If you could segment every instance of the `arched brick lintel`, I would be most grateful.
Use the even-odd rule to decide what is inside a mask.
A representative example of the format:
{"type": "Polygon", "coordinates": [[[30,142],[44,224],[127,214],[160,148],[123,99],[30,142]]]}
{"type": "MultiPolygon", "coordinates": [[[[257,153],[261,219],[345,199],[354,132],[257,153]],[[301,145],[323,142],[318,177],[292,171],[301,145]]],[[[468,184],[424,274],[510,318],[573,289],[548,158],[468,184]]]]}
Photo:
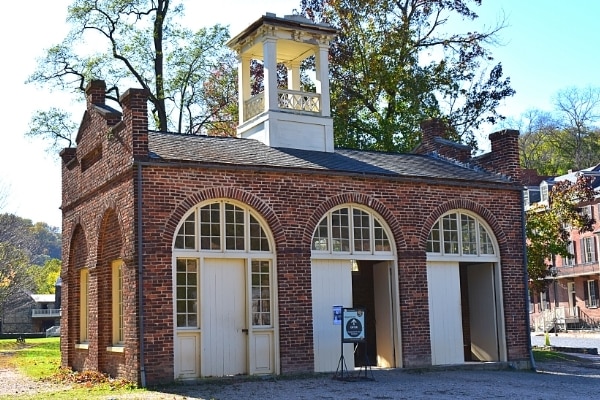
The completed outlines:
{"type": "Polygon", "coordinates": [[[489,225],[492,230],[499,247],[502,251],[506,248],[507,238],[505,233],[495,216],[492,212],[480,204],[468,199],[453,199],[441,204],[434,210],[430,214],[422,226],[422,228],[419,239],[419,247],[425,249],[427,238],[431,229],[437,220],[444,214],[449,211],[462,209],[470,211],[476,214],[484,220],[489,225]]]}
{"type": "Polygon", "coordinates": [[[98,215],[94,224],[97,234],[97,240],[96,257],[100,258],[105,246],[108,242],[107,234],[106,230],[111,228],[109,224],[114,215],[116,222],[115,232],[112,233],[111,241],[117,241],[119,244],[119,251],[118,257],[122,259],[131,259],[132,255],[127,253],[127,247],[125,244],[125,239],[123,231],[123,224],[122,217],[117,208],[115,202],[107,202],[104,212],[98,215]],[[115,233],[118,233],[118,238],[115,238],[115,233]]]}
{"type": "Polygon", "coordinates": [[[275,241],[275,247],[278,248],[286,247],[287,240],[281,223],[272,208],[259,198],[250,193],[237,188],[227,187],[219,187],[202,190],[187,198],[178,205],[171,214],[166,223],[163,232],[163,237],[172,237],[179,223],[187,212],[193,207],[200,203],[208,200],[227,199],[238,201],[250,207],[260,214],[266,221],[275,241]]]}
{"type": "Polygon", "coordinates": [[[307,222],[305,230],[303,234],[303,243],[311,243],[313,234],[316,227],[319,222],[328,211],[338,206],[345,204],[356,204],[370,208],[381,216],[390,229],[397,247],[396,252],[406,249],[406,243],[401,228],[400,224],[394,214],[382,203],[373,197],[363,193],[351,192],[334,196],[328,199],[317,207],[307,222]]]}

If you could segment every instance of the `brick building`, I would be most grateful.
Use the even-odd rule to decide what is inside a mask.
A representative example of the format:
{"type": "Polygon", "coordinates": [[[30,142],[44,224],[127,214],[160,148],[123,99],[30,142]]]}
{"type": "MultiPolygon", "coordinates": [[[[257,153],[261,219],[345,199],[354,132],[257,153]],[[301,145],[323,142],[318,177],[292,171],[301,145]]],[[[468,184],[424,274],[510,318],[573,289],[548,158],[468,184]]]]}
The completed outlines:
{"type": "Polygon", "coordinates": [[[537,179],[533,176],[533,183],[528,186],[525,208],[538,203],[547,206],[552,187],[558,182],[567,180],[575,183],[579,175],[590,177],[590,186],[595,190],[596,196],[592,201],[579,204],[581,211],[594,219],[593,230],[588,232],[579,232],[577,228],[569,231],[569,250],[571,257],[554,256],[554,262],[548,260],[550,267],[545,290],[540,293],[529,292],[531,328],[537,331],[596,330],[600,329],[600,260],[598,249],[598,234],[600,234],[600,164],[578,171],[570,171],[566,174],[553,177],[544,176],[537,179]]]}
{"type": "MultiPolygon", "coordinates": [[[[403,154],[335,149],[329,103],[327,48],[336,30],[293,17],[280,18],[268,13],[228,43],[240,55],[240,122],[237,138],[183,135],[149,131],[146,92],[132,88],[121,96],[122,113],[105,104],[105,82],[93,80],[87,88],[87,107],[77,137],[77,147],[62,150],[63,176],[62,364],[79,370],[94,369],[147,384],[207,376],[335,371],[340,357],[341,332],[333,317],[336,306],[365,309],[366,350],[374,366],[405,368],[482,361],[506,363],[525,368],[530,366],[523,227],[523,205],[516,130],[490,134],[492,152],[472,159],[469,149],[444,138],[444,125],[434,120],[423,122],[423,141],[413,154],[403,154]],[[301,59],[315,54],[316,93],[301,92],[298,80],[301,59]],[[249,63],[255,57],[265,64],[265,92],[251,97],[249,63]],[[288,89],[278,89],[274,72],[278,62],[288,65],[288,89]]],[[[345,343],[344,352],[349,369],[363,361],[352,358],[352,343],[345,343]]]]}

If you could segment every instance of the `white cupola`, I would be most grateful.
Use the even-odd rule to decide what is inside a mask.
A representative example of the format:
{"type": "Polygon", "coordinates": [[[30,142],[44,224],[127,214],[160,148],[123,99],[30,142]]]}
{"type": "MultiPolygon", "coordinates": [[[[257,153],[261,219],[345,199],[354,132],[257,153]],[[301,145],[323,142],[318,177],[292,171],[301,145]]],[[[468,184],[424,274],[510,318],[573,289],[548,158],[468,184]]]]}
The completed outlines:
{"type": "Polygon", "coordinates": [[[301,16],[292,15],[281,18],[271,13],[267,13],[226,44],[238,54],[239,125],[237,131],[238,137],[256,139],[272,147],[290,148],[330,152],[334,152],[333,123],[330,113],[329,72],[328,56],[330,43],[338,31],[328,24],[317,24],[301,16]],[[315,55],[315,92],[300,91],[300,62],[315,55]],[[253,59],[264,64],[264,91],[252,96],[250,65],[253,59]],[[278,88],[277,69],[278,63],[287,66],[287,89],[278,88]]]}

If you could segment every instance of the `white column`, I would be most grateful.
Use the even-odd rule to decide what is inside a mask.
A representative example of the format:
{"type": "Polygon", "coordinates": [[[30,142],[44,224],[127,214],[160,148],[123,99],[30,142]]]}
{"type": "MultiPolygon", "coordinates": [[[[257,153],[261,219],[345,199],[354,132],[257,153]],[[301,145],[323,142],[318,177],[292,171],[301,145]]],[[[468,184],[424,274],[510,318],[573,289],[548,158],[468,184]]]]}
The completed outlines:
{"type": "Polygon", "coordinates": [[[326,117],[330,117],[330,104],[329,81],[329,74],[328,59],[329,47],[328,43],[320,43],[316,57],[316,92],[320,94],[321,99],[320,110],[320,115],[326,117]]]}
{"type": "Polygon", "coordinates": [[[264,77],[264,89],[265,105],[267,110],[278,110],[277,87],[277,70],[276,51],[277,43],[275,38],[266,38],[263,43],[263,55],[264,77]]]}
{"type": "Polygon", "coordinates": [[[243,56],[238,56],[238,97],[239,111],[238,109],[239,117],[239,126],[245,122],[245,102],[251,97],[250,74],[250,58],[243,56]]]}
{"type": "Polygon", "coordinates": [[[287,64],[287,69],[288,89],[293,90],[300,91],[300,61],[295,61],[287,64]]]}

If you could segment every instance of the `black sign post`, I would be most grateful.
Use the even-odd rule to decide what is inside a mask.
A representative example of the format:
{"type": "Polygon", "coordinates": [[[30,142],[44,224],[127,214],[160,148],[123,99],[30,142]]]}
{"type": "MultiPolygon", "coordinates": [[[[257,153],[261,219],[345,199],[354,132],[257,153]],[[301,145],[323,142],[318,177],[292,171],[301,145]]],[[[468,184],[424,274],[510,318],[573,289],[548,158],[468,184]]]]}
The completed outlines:
{"type": "Polygon", "coordinates": [[[344,357],[344,343],[355,343],[357,344],[366,342],[366,335],[365,314],[365,310],[361,308],[342,308],[341,325],[341,353],[334,379],[347,380],[355,379],[349,376],[347,366],[344,357]],[[348,373],[348,376],[344,377],[344,373],[348,373]]]}

